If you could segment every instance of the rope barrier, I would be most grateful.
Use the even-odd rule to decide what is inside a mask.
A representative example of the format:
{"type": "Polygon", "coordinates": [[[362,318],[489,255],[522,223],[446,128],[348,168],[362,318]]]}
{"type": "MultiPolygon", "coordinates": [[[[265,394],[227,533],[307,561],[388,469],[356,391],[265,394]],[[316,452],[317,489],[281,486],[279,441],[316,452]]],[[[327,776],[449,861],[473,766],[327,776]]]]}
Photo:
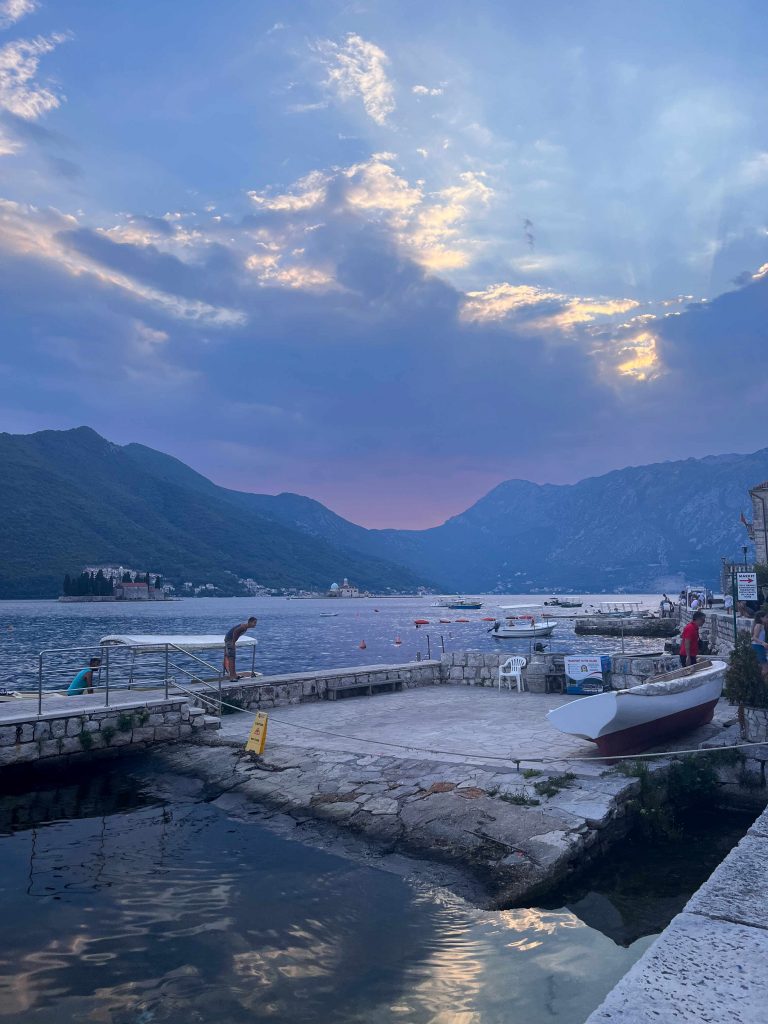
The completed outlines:
{"type": "MultiPolygon", "coordinates": [[[[738,744],[706,748],[695,748],[628,755],[598,756],[565,755],[556,757],[498,755],[420,747],[364,737],[354,736],[346,734],[288,722],[275,718],[270,713],[269,722],[325,736],[395,748],[411,752],[433,754],[487,761],[496,761],[506,764],[536,763],[581,762],[595,763],[668,757],[679,755],[710,753],[714,751],[735,750],[756,746],[768,747],[767,742],[745,742],[738,744]]],[[[176,683],[176,688],[189,695],[209,703],[214,706],[227,707],[236,712],[245,711],[241,707],[216,699],[211,699],[196,691],[190,691],[176,683]]],[[[387,756],[377,751],[370,751],[367,756],[387,756]]]]}

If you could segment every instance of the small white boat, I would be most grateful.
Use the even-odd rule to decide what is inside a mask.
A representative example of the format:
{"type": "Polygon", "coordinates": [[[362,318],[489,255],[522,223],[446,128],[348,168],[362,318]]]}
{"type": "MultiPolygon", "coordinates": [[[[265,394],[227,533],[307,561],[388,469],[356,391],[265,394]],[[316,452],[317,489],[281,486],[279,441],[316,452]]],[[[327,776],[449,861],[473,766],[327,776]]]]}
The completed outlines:
{"type": "Polygon", "coordinates": [[[538,606],[532,605],[515,605],[511,606],[501,606],[503,610],[515,613],[504,616],[503,620],[497,620],[488,631],[495,639],[507,639],[545,637],[551,636],[558,623],[557,620],[544,617],[535,610],[538,606]]]}
{"type": "Polygon", "coordinates": [[[722,691],[726,662],[706,660],[690,667],[655,676],[640,685],[624,690],[607,692],[578,699],[548,712],[547,720],[560,731],[594,742],[603,756],[618,756],[637,753],[658,744],[675,735],[698,727],[711,721],[722,691]]]}

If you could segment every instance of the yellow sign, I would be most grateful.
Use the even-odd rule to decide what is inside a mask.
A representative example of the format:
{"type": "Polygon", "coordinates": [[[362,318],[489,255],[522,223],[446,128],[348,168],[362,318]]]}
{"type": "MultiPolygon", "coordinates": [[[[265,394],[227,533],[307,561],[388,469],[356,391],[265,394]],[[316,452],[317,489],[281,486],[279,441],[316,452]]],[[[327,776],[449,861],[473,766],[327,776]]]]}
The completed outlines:
{"type": "Polygon", "coordinates": [[[267,732],[268,717],[266,713],[260,712],[256,716],[245,749],[245,750],[260,755],[263,753],[265,745],[267,732]]]}

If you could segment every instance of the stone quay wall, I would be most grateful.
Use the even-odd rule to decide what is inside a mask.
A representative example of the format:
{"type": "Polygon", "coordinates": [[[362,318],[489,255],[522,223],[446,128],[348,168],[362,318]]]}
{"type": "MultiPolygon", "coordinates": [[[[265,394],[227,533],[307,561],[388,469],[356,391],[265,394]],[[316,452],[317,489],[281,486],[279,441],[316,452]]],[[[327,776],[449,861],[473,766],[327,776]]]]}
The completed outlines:
{"type": "MultiPolygon", "coordinates": [[[[363,692],[385,689],[408,689],[421,686],[438,685],[441,681],[441,662],[432,660],[394,665],[373,665],[356,668],[279,675],[222,683],[221,699],[243,709],[259,711],[275,707],[327,699],[340,691],[363,692]]],[[[213,710],[218,701],[218,687],[214,685],[204,691],[200,689],[190,694],[190,702],[200,708],[213,710]]]]}
{"type": "Polygon", "coordinates": [[[85,707],[74,713],[52,712],[37,716],[28,710],[15,716],[3,717],[0,727],[0,768],[48,759],[77,757],[110,750],[144,747],[154,744],[186,740],[212,724],[203,711],[190,706],[186,698],[174,698],[136,702],[109,707],[85,707]]]}

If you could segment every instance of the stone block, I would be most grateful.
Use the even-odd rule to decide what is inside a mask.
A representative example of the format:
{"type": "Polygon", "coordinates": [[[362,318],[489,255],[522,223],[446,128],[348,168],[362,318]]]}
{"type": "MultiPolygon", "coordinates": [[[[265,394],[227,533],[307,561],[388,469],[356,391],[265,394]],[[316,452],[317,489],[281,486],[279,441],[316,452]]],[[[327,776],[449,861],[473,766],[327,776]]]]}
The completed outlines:
{"type": "Polygon", "coordinates": [[[4,727],[0,727],[0,746],[8,746],[16,744],[16,726],[6,726],[4,727]]]}
{"type": "Polygon", "coordinates": [[[169,711],[165,713],[164,720],[165,718],[164,724],[178,724],[181,720],[181,716],[180,712],[176,711],[169,711]]]}
{"type": "Polygon", "coordinates": [[[193,730],[192,725],[187,722],[182,722],[179,727],[179,738],[184,739],[188,738],[192,733],[193,730]]]}
{"type": "Polygon", "coordinates": [[[112,747],[117,747],[127,745],[131,743],[131,732],[125,732],[117,731],[110,741],[109,746],[112,747]]]}
{"type": "Polygon", "coordinates": [[[82,731],[83,725],[83,720],[78,717],[74,718],[68,718],[66,726],[66,736],[70,737],[79,735],[82,731]]]}
{"type": "Polygon", "coordinates": [[[40,741],[37,745],[39,758],[44,758],[58,756],[60,752],[60,745],[62,741],[59,739],[48,739],[40,741]]]}
{"type": "Polygon", "coordinates": [[[83,732],[95,733],[100,731],[100,722],[89,719],[83,723],[83,732]]]}
{"type": "Polygon", "coordinates": [[[32,742],[17,745],[0,747],[0,765],[9,765],[38,759],[38,744],[32,742]]]}
{"type": "Polygon", "coordinates": [[[146,724],[146,725],[151,726],[161,726],[165,724],[165,718],[164,714],[160,713],[151,713],[146,724]]]}
{"type": "Polygon", "coordinates": [[[155,728],[146,724],[145,726],[134,728],[132,732],[132,742],[135,743],[151,742],[154,740],[155,728]]]}
{"type": "Polygon", "coordinates": [[[459,667],[454,667],[449,670],[449,679],[454,681],[464,682],[464,670],[459,667]]]}
{"type": "Polygon", "coordinates": [[[34,738],[36,741],[41,740],[46,740],[51,738],[51,730],[49,722],[37,722],[34,727],[34,738]]]}
{"type": "Polygon", "coordinates": [[[62,755],[78,753],[82,753],[84,749],[81,743],[79,736],[64,736],[60,741],[60,752],[62,755]]]}
{"type": "Polygon", "coordinates": [[[765,1020],[768,1001],[768,976],[763,968],[768,959],[768,932],[727,921],[712,920],[685,911],[675,918],[669,926],[587,1020],[586,1024],[698,1024],[705,1021],[733,1024],[762,1024],[765,1020]]]}
{"type": "Polygon", "coordinates": [[[162,725],[156,727],[154,731],[154,738],[155,742],[173,741],[177,739],[179,734],[179,727],[172,725],[162,725]]]}
{"type": "Polygon", "coordinates": [[[51,728],[51,737],[58,738],[65,736],[67,724],[66,719],[56,719],[50,722],[51,728]]]}
{"type": "Polygon", "coordinates": [[[758,835],[748,834],[737,845],[687,904],[686,911],[715,918],[722,918],[742,924],[768,929],[768,873],[765,868],[768,855],[768,839],[758,835]]]}

